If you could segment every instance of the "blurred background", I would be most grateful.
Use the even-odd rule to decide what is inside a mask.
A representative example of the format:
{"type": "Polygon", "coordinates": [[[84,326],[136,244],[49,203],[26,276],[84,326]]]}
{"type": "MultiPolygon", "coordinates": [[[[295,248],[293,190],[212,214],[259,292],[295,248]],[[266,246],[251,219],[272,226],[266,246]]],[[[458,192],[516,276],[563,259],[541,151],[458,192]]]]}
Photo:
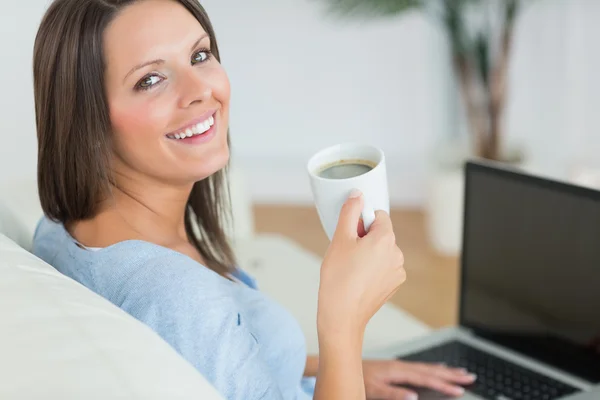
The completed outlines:
{"type": "MultiPolygon", "coordinates": [[[[481,157],[520,166],[536,173],[593,186],[600,183],[600,45],[600,0],[583,0],[203,0],[204,5],[215,27],[222,57],[232,83],[231,132],[234,164],[242,173],[253,205],[253,221],[258,232],[276,232],[291,238],[307,250],[321,257],[329,244],[314,209],[305,166],[309,157],[321,148],[341,142],[354,141],[376,144],[386,152],[390,194],[398,240],[406,255],[409,280],[393,302],[432,326],[443,326],[455,321],[462,204],[462,162],[469,157],[481,157]]],[[[0,45],[2,49],[0,68],[0,185],[36,176],[36,144],[31,65],[33,39],[49,0],[3,1],[0,17],[0,45]]]]}

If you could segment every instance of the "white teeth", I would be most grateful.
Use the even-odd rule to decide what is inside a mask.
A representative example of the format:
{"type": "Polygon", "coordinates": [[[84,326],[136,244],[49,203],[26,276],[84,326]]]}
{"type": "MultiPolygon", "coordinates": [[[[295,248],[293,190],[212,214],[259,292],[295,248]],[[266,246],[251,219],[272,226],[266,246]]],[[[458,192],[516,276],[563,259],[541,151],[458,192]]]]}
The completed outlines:
{"type": "Polygon", "coordinates": [[[182,132],[169,135],[167,136],[173,139],[182,139],[196,135],[202,134],[209,130],[214,124],[214,117],[210,116],[206,120],[191,127],[182,132]]]}

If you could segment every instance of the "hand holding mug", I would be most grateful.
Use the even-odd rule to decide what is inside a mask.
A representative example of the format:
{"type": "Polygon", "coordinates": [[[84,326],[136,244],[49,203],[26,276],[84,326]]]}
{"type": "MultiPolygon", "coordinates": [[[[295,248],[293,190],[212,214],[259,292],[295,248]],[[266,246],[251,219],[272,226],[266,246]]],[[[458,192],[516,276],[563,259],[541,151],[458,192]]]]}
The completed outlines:
{"type": "Polygon", "coordinates": [[[376,217],[367,234],[362,238],[358,235],[357,226],[364,204],[364,196],[358,191],[354,191],[342,207],[337,228],[322,265],[320,282],[318,324],[320,330],[328,332],[337,330],[363,332],[369,320],[396,291],[406,278],[403,254],[397,245],[389,215],[384,211],[376,211],[376,217]]]}

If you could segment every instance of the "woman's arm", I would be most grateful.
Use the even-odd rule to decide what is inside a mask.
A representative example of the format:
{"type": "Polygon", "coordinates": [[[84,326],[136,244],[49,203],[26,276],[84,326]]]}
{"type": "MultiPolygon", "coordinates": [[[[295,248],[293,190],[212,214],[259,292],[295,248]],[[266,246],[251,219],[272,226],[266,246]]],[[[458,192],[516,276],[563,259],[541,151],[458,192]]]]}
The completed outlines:
{"type": "Polygon", "coordinates": [[[360,192],[353,191],[342,208],[334,235],[321,268],[318,300],[317,323],[320,357],[314,399],[319,400],[360,400],[366,398],[362,362],[362,348],[364,333],[368,322],[375,313],[393,294],[406,277],[403,267],[404,260],[402,253],[396,244],[391,221],[385,212],[377,211],[375,221],[366,235],[360,238],[357,229],[364,204],[364,200],[360,192]]]}
{"type": "Polygon", "coordinates": [[[320,357],[315,360],[321,364],[318,369],[314,400],[355,400],[365,399],[365,392],[362,368],[362,334],[353,334],[339,333],[334,335],[329,334],[323,335],[319,338],[319,347],[320,357]]]}

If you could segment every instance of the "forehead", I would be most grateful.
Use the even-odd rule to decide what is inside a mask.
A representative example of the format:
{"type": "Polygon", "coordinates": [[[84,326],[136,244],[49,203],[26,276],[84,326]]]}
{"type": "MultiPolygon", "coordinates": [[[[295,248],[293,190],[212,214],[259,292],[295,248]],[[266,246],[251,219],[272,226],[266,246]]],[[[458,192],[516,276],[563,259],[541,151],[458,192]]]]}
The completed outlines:
{"type": "Polygon", "coordinates": [[[134,3],[120,11],[104,32],[104,49],[109,69],[131,68],[133,64],[148,61],[154,59],[168,59],[170,55],[180,55],[182,51],[189,52],[191,44],[206,32],[197,20],[183,5],[173,0],[143,0],[134,3]]]}

